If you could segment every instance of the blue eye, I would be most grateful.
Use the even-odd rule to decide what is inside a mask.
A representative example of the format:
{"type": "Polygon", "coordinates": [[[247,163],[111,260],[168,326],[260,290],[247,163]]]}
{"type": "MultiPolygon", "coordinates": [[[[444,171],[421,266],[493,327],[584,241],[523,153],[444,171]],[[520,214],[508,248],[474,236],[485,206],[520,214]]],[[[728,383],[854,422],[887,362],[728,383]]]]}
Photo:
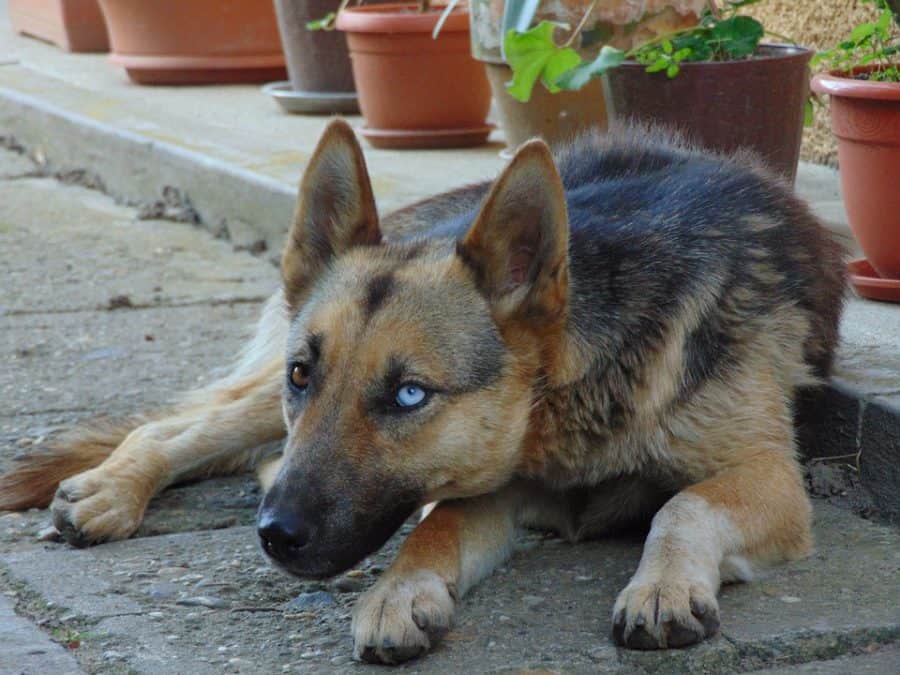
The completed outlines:
{"type": "Polygon", "coordinates": [[[425,401],[427,395],[425,390],[421,387],[415,384],[405,383],[398,390],[395,397],[395,401],[398,406],[402,408],[410,408],[415,407],[421,404],[425,401]]]}

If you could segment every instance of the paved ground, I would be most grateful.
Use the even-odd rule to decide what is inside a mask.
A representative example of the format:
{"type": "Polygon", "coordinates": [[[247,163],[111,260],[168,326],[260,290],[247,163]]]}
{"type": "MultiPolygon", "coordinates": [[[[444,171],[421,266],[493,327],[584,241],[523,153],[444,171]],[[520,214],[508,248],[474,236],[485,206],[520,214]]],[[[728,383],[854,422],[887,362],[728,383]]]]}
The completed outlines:
{"type": "MultiPolygon", "coordinates": [[[[277,278],[270,263],[188,224],[138,219],[138,213],[95,191],[33,176],[35,165],[18,154],[0,154],[0,267],[5,270],[0,295],[0,467],[56,429],[99,412],[123,413],[163,404],[172,393],[207,381],[231,358],[277,278]]],[[[397,541],[349,574],[330,583],[306,583],[282,577],[264,564],[256,550],[251,525],[258,492],[250,478],[239,477],[169,490],[154,502],[138,538],[83,551],[36,540],[47,520],[44,512],[0,515],[0,672],[256,673],[369,670],[349,661],[348,612],[358,594],[388,564],[397,541]]],[[[523,535],[517,556],[462,604],[454,632],[436,654],[405,669],[424,672],[489,672],[531,668],[585,672],[745,671],[802,664],[801,673],[895,672],[900,668],[897,576],[898,532],[863,520],[824,501],[817,501],[817,553],[810,559],[775,571],[756,584],[727,588],[722,596],[723,634],[710,643],[686,651],[641,655],[613,648],[609,640],[609,608],[638,561],[640,541],[618,540],[573,546],[536,534],[523,535]]],[[[880,337],[861,335],[856,342],[880,344],[880,337]]]]}

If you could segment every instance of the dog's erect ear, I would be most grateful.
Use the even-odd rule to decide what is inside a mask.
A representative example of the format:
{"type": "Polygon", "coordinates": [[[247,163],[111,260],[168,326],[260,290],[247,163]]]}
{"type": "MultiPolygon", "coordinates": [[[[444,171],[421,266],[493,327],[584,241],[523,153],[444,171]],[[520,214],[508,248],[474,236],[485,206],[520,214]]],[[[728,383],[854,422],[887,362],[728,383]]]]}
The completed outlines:
{"type": "Polygon", "coordinates": [[[301,181],[295,215],[282,258],[282,273],[285,297],[290,308],[294,311],[301,304],[311,284],[325,269],[333,258],[356,246],[376,245],[382,242],[375,203],[363,153],[350,126],[342,120],[338,119],[329,124],[311,158],[301,181]]]}
{"type": "Polygon", "coordinates": [[[568,223],[564,188],[549,149],[543,141],[533,140],[523,145],[495,183],[474,223],[457,248],[458,254],[473,271],[481,289],[491,302],[497,319],[516,317],[554,319],[562,315],[566,309],[568,289],[568,223]]]}

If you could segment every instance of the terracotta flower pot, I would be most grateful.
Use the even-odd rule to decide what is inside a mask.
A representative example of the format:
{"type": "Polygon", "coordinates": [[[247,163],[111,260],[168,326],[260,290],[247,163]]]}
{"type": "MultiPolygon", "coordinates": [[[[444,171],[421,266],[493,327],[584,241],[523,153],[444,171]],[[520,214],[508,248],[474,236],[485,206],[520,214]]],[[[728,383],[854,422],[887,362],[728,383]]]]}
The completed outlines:
{"type": "MultiPolygon", "coordinates": [[[[831,129],[837,138],[842,191],[851,228],[870,264],[881,277],[887,279],[900,279],[900,84],[855,79],[833,73],[816,75],[812,82],[812,89],[818,93],[831,95],[831,129]]],[[[856,69],[856,75],[868,69],[856,69]]]]}
{"type": "Polygon", "coordinates": [[[469,14],[462,8],[451,13],[437,38],[432,40],[432,32],[440,15],[440,8],[421,14],[412,3],[347,8],[338,15],[337,27],[346,33],[360,106],[367,125],[361,132],[375,147],[461,147],[484,143],[491,129],[485,122],[490,104],[490,89],[482,65],[471,57],[469,49],[469,14]]]}
{"type": "Polygon", "coordinates": [[[717,152],[731,153],[741,148],[750,148],[774,171],[793,181],[796,174],[803,128],[804,109],[808,94],[810,50],[789,45],[762,45],[756,57],[738,61],[682,63],[680,73],[670,80],[665,73],[647,73],[643,64],[627,63],[609,72],[604,81],[611,120],[630,119],[673,127],[702,146],[717,152]]]}
{"type": "Polygon", "coordinates": [[[255,82],[286,78],[284,61],[273,4],[256,0],[99,0],[109,29],[113,53],[109,59],[115,64],[125,67],[129,77],[139,84],[193,84],[227,82],[255,82]]]}
{"type": "Polygon", "coordinates": [[[8,0],[7,5],[10,22],[15,32],[39,38],[52,43],[70,52],[106,52],[110,47],[105,23],[97,0],[8,0]]]}

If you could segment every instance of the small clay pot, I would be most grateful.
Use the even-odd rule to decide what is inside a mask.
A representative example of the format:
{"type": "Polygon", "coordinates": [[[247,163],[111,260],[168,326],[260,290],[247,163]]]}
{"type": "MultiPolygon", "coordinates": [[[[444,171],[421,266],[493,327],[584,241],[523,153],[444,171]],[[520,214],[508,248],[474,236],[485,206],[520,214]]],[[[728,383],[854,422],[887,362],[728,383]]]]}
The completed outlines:
{"type": "Polygon", "coordinates": [[[273,3],[253,0],[99,0],[109,30],[112,47],[110,62],[125,67],[130,79],[139,84],[185,84],[255,82],[285,79],[286,73],[273,3]]]}
{"type": "MultiPolygon", "coordinates": [[[[811,81],[814,92],[830,95],[831,130],[837,138],[842,192],[851,228],[868,261],[882,279],[900,280],[900,84],[862,80],[833,72],[818,75],[811,81]]],[[[858,75],[873,68],[857,68],[851,75],[858,75]]]]}
{"type": "Polygon", "coordinates": [[[50,42],[70,52],[105,52],[109,50],[109,42],[105,23],[97,0],[8,0],[7,8],[13,31],[50,42]]]}
{"type": "Polygon", "coordinates": [[[486,63],[487,73],[508,147],[514,149],[531,138],[540,137],[552,145],[562,143],[591,128],[603,131],[607,128],[606,105],[600,80],[593,80],[579,91],[563,91],[553,94],[539,83],[535,85],[530,100],[525,104],[510,96],[505,84],[512,79],[512,72],[507,64],[486,63]]]}
{"type": "Polygon", "coordinates": [[[421,14],[415,4],[388,4],[384,5],[351,7],[342,11],[337,18],[337,27],[346,33],[361,110],[367,125],[361,132],[376,147],[459,147],[484,143],[491,128],[485,121],[490,104],[490,91],[483,65],[471,58],[469,42],[469,13],[461,7],[450,14],[436,39],[432,39],[432,32],[440,15],[442,7],[421,14]]]}
{"type": "Polygon", "coordinates": [[[805,106],[808,96],[810,50],[790,45],[762,45],[752,58],[734,61],[683,63],[679,74],[670,80],[664,72],[647,73],[644,65],[628,61],[609,72],[604,80],[611,120],[631,119],[674,128],[702,147],[718,152],[731,153],[742,148],[748,148],[756,153],[767,166],[793,183],[798,165],[805,106]]]}

